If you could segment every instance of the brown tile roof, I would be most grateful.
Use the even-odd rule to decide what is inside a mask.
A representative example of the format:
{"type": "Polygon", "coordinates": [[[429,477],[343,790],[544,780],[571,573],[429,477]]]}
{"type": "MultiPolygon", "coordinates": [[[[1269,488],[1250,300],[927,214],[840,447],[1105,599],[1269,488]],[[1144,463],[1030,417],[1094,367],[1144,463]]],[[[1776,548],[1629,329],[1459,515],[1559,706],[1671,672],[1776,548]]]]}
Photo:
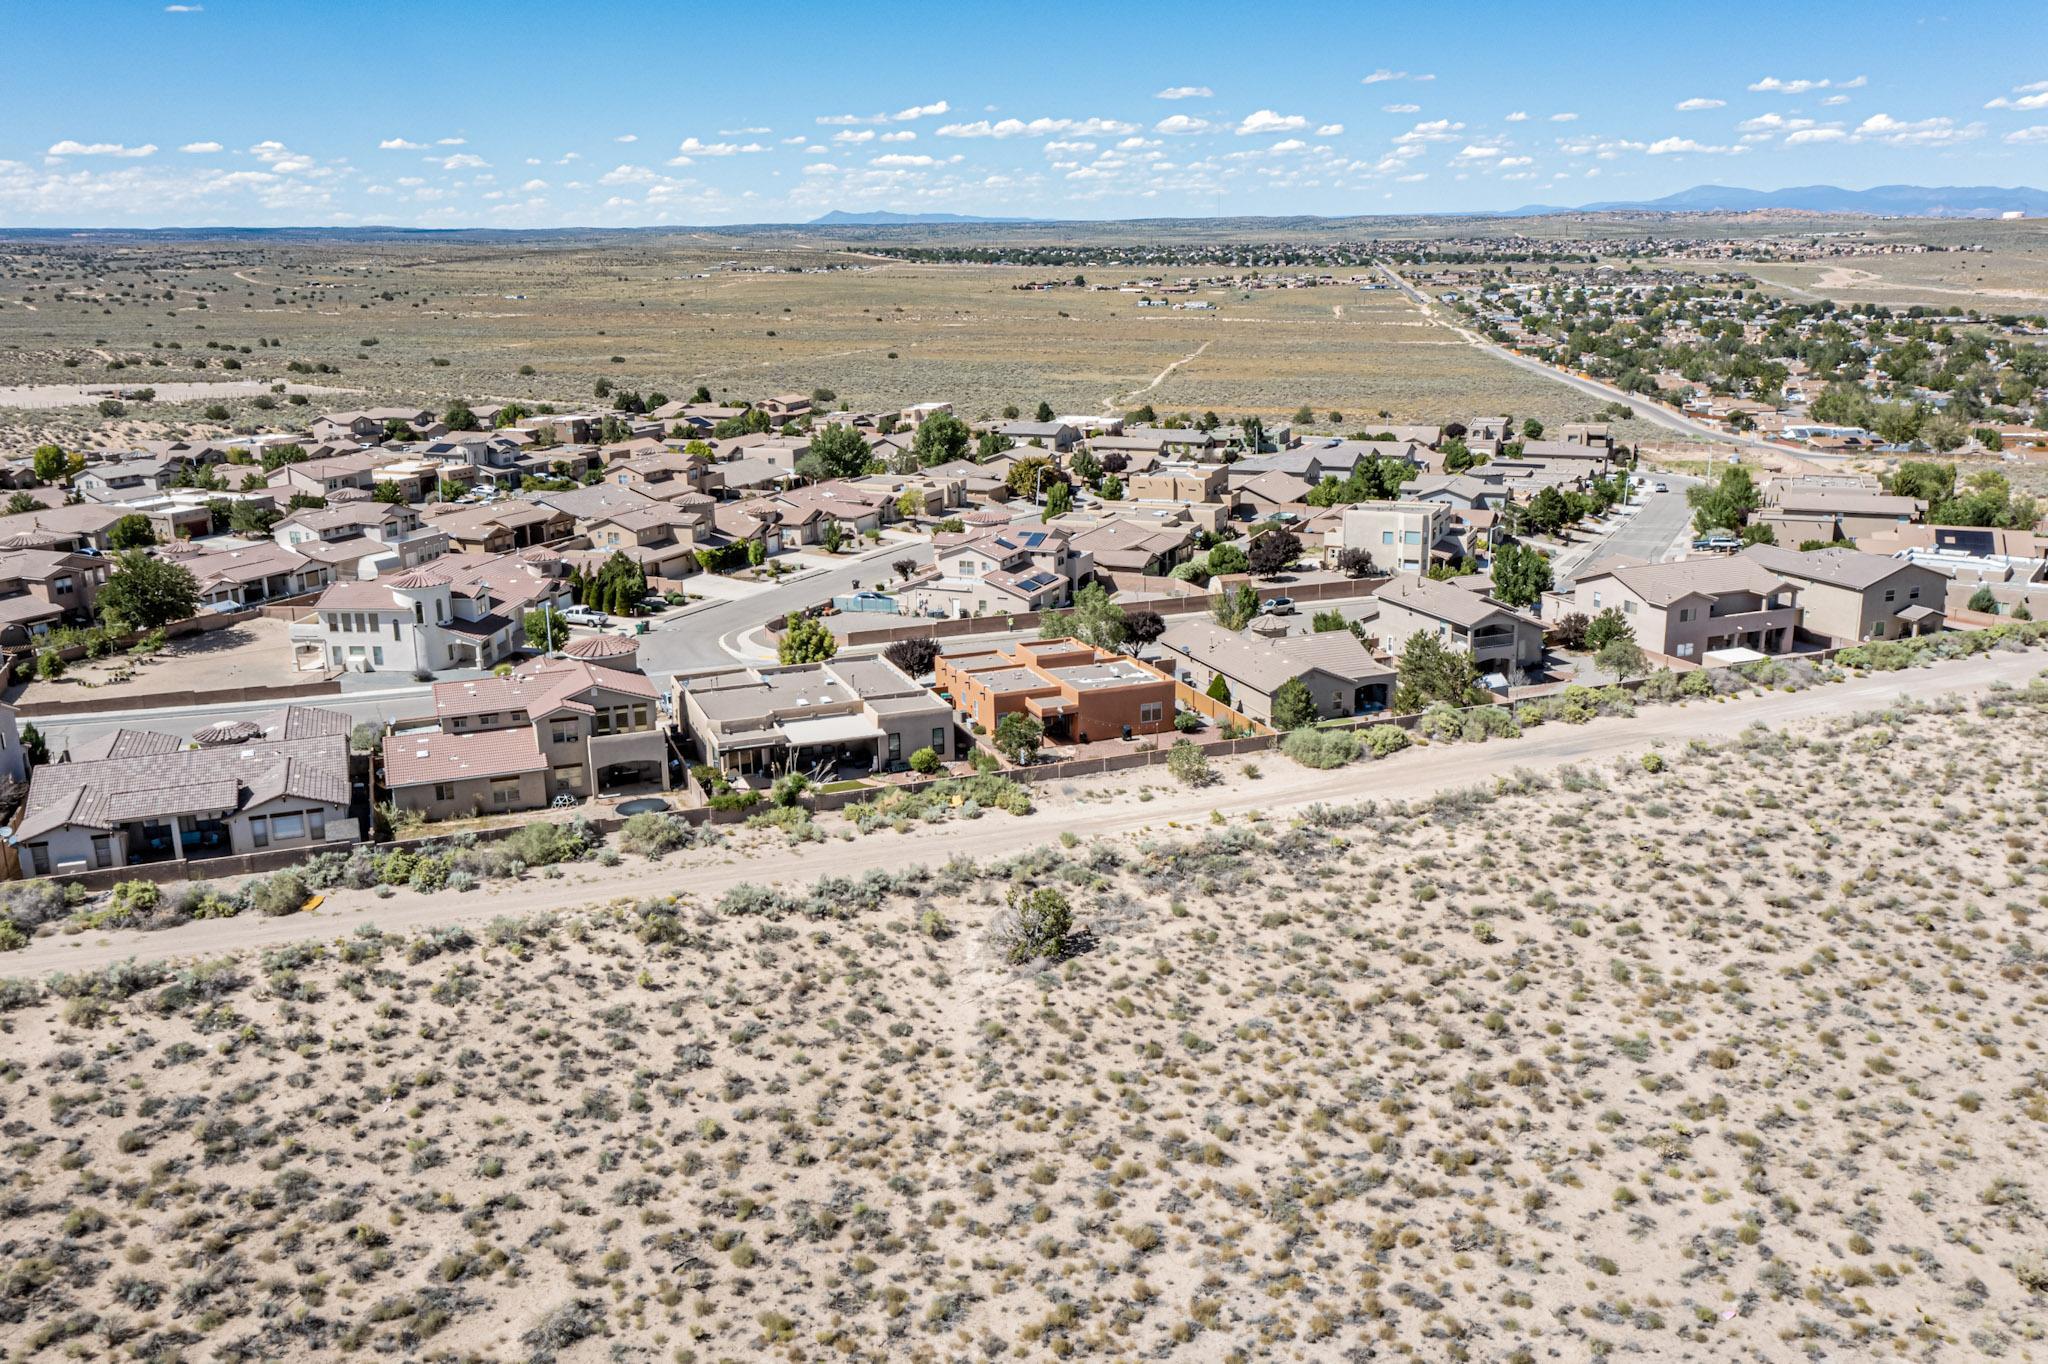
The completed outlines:
{"type": "Polygon", "coordinates": [[[108,830],[125,822],[177,815],[239,811],[285,795],[341,807],[349,803],[348,742],[338,734],[298,739],[268,739],[241,746],[183,749],[181,739],[158,735],[125,739],[118,734],[107,756],[39,767],[32,776],[29,797],[15,837],[32,840],[66,826],[108,830]],[[168,740],[173,748],[165,750],[151,740],[168,740]]]}
{"type": "Polygon", "coordinates": [[[460,734],[440,732],[389,735],[383,742],[386,785],[396,789],[436,782],[454,782],[545,771],[548,762],[539,749],[536,733],[530,725],[500,730],[460,734]]]}

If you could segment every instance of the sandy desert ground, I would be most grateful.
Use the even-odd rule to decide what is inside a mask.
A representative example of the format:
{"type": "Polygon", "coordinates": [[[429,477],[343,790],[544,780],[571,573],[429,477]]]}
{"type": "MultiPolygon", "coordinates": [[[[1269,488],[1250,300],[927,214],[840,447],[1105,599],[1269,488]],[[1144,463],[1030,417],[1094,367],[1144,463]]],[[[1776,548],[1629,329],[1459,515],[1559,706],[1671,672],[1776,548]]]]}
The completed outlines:
{"type": "Polygon", "coordinates": [[[168,974],[142,967],[69,978],[46,1000],[10,992],[4,1070],[7,1202],[0,1335],[12,1357],[322,1359],[357,1351],[452,1359],[1491,1359],[2040,1358],[2045,1309],[2043,977],[2032,917],[2048,906],[2040,758],[2048,682],[1663,750],[1410,802],[1321,806],[1287,821],[1239,816],[1169,834],[1081,839],[995,861],[914,864],[812,887],[681,895],[400,937],[370,930],[168,974]],[[1053,891],[1076,924],[1062,960],[1009,965],[992,930],[1015,897],[1053,891]]]}

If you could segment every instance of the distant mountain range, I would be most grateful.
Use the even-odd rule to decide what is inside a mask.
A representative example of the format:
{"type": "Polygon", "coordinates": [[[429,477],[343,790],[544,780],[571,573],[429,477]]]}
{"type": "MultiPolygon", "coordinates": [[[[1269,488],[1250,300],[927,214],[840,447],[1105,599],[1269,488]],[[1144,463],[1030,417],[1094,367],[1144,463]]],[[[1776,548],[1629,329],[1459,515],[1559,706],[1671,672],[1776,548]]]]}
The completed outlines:
{"type": "Polygon", "coordinates": [[[2015,212],[2029,217],[2048,216],[2048,191],[2026,187],[1885,185],[1857,191],[1823,184],[1767,191],[1704,184],[1648,201],[1609,201],[1585,204],[1575,209],[1535,204],[1513,210],[1506,216],[1535,216],[1571,212],[1627,211],[1732,213],[1771,210],[1939,218],[1998,218],[2015,212]]]}
{"type": "Polygon", "coordinates": [[[1037,220],[1013,217],[989,217],[941,212],[908,214],[882,210],[859,212],[832,210],[810,221],[810,226],[901,226],[959,224],[1006,224],[1032,222],[1037,220]]]}

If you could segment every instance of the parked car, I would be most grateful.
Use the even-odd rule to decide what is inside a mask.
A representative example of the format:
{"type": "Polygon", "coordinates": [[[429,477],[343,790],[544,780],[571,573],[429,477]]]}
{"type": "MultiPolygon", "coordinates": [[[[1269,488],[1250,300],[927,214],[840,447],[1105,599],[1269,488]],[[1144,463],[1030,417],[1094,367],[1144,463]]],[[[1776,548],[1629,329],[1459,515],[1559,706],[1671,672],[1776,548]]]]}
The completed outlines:
{"type": "Polygon", "coordinates": [[[563,620],[569,624],[593,627],[600,627],[609,623],[609,617],[604,613],[588,606],[577,605],[566,608],[560,613],[563,620]]]}
{"type": "Polygon", "coordinates": [[[1277,596],[1265,602],[1262,608],[1265,614],[1280,615],[1290,615],[1296,613],[1296,605],[1289,596],[1277,596]]]}
{"type": "Polygon", "coordinates": [[[1667,483],[1661,481],[1654,484],[1653,491],[1660,493],[1665,493],[1669,491],[1669,487],[1667,483]]]}

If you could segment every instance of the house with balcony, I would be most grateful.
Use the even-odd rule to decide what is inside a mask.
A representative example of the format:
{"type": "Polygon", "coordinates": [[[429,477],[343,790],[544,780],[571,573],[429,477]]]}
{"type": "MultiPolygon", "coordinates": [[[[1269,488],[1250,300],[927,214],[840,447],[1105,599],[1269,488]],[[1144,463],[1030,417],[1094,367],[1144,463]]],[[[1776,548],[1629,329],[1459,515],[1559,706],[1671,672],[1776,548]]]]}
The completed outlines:
{"type": "Polygon", "coordinates": [[[81,622],[91,619],[95,596],[110,572],[105,558],[46,548],[0,548],[0,643],[22,643],[68,621],[81,622]]]}
{"type": "Polygon", "coordinates": [[[1345,550],[1361,550],[1371,555],[1374,567],[1385,573],[1423,574],[1436,561],[1463,555],[1466,546],[1452,532],[1452,508],[1440,501],[1368,501],[1345,506],[1339,523],[1324,535],[1324,561],[1334,567],[1345,550]]]}
{"type": "Polygon", "coordinates": [[[1932,634],[1944,629],[1948,579],[1934,567],[1901,558],[1837,548],[1800,552],[1769,545],[1753,545],[1739,554],[1794,583],[1800,588],[1801,630],[1839,644],[1932,634]]]}
{"type": "Polygon", "coordinates": [[[1304,683],[1320,718],[1329,719],[1382,711],[1389,705],[1396,680],[1394,669],[1376,659],[1349,629],[1269,638],[1226,630],[1206,616],[1176,619],[1157,641],[1163,652],[1161,663],[1192,689],[1206,693],[1218,676],[1230,692],[1229,705],[1252,720],[1271,724],[1274,695],[1291,680],[1304,683]]]}
{"type": "Polygon", "coordinates": [[[1059,528],[1006,525],[935,535],[934,576],[917,580],[898,593],[913,614],[955,617],[1013,614],[1067,606],[1075,590],[1092,576],[1092,558],[1073,549],[1069,535],[1059,528]]]}
{"type": "Polygon", "coordinates": [[[1776,655],[1793,649],[1801,622],[1801,589],[1798,583],[1752,557],[1712,555],[1664,563],[1649,563],[1623,556],[1600,560],[1576,574],[1568,608],[1590,617],[1610,608],[1621,612],[1642,649],[1698,664],[1717,651],[1738,649],[1776,655]]]}
{"type": "Polygon", "coordinates": [[[489,668],[525,647],[524,613],[546,603],[558,610],[570,605],[570,589],[559,556],[539,551],[540,557],[450,555],[435,563],[385,578],[333,583],[316,600],[312,617],[292,624],[291,637],[296,652],[317,652],[322,665],[354,671],[394,671],[423,674],[454,668],[489,668]]]}
{"type": "Polygon", "coordinates": [[[1396,576],[1373,597],[1378,607],[1376,627],[1383,649],[1397,658],[1411,637],[1421,632],[1433,635],[1448,648],[1471,655],[1481,679],[1494,678],[1507,685],[1520,684],[1542,671],[1545,659],[1542,622],[1483,593],[1409,573],[1396,576]]]}
{"type": "Polygon", "coordinates": [[[336,577],[373,577],[382,572],[409,570],[441,556],[450,548],[448,535],[426,524],[415,508],[366,500],[336,502],[321,508],[305,508],[289,513],[273,525],[270,536],[276,545],[327,565],[336,577]]]}
{"type": "Polygon", "coordinates": [[[543,658],[501,677],[437,683],[434,689],[435,717],[432,728],[400,730],[384,740],[385,782],[397,806],[436,820],[541,807],[563,794],[581,799],[632,789],[668,787],[668,746],[653,685],[638,669],[636,643],[622,636],[600,635],[573,642],[560,657],[543,658]]]}
{"type": "Polygon", "coordinates": [[[356,842],[362,833],[354,808],[348,737],[354,721],[346,713],[305,706],[287,706],[265,715],[215,724],[196,733],[196,748],[179,736],[123,728],[71,748],[68,761],[45,764],[31,772],[28,797],[12,834],[23,876],[36,876],[290,848],[313,852],[356,842]]]}

